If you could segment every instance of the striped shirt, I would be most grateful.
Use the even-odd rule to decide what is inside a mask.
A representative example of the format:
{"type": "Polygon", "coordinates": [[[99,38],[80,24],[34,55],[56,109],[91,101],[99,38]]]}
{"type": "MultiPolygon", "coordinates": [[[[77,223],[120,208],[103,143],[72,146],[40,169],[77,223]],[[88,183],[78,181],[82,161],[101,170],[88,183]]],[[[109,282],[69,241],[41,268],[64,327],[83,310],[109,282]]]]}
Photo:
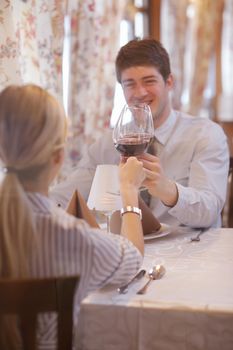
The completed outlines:
{"type": "MultiPolygon", "coordinates": [[[[76,324],[80,302],[90,292],[104,286],[109,283],[116,284],[124,283],[133,277],[139,268],[142,262],[142,256],[136,247],[128,240],[121,236],[107,233],[98,229],[91,228],[84,220],[78,219],[66,213],[63,209],[56,207],[54,203],[47,197],[41,194],[29,192],[27,194],[35,219],[36,225],[36,244],[33,248],[33,253],[31,259],[31,271],[32,277],[45,277],[71,275],[80,275],[80,282],[75,297],[74,319],[76,324]]],[[[40,317],[38,333],[39,349],[54,349],[55,341],[56,320],[53,315],[48,314],[40,317]]]]}

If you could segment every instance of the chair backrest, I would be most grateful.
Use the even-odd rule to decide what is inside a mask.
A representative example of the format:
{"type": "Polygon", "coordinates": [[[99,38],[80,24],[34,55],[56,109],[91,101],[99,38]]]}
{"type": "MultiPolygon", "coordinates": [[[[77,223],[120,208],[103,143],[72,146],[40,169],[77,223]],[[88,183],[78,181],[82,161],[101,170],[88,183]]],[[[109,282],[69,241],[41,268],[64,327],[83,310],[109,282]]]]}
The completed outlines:
{"type": "Polygon", "coordinates": [[[70,277],[49,278],[37,279],[20,279],[16,280],[10,279],[0,279],[0,315],[15,314],[19,316],[22,327],[21,330],[23,345],[23,349],[28,350],[32,350],[36,349],[36,328],[37,314],[47,312],[57,312],[58,316],[57,348],[60,350],[72,350],[72,344],[73,312],[73,304],[74,294],[79,282],[79,276],[72,276],[70,277]]]}
{"type": "Polygon", "coordinates": [[[222,127],[227,137],[230,155],[230,165],[228,181],[227,195],[227,199],[222,213],[223,223],[223,227],[233,227],[233,123],[232,121],[228,121],[224,122],[223,121],[219,121],[219,123],[222,127]]]}
{"type": "Polygon", "coordinates": [[[228,186],[228,224],[227,222],[229,228],[233,228],[233,157],[230,157],[230,167],[229,171],[228,186]]]}
{"type": "Polygon", "coordinates": [[[227,192],[227,196],[226,200],[222,213],[222,221],[223,227],[232,228],[233,228],[233,157],[230,157],[230,164],[228,178],[227,192]]]}

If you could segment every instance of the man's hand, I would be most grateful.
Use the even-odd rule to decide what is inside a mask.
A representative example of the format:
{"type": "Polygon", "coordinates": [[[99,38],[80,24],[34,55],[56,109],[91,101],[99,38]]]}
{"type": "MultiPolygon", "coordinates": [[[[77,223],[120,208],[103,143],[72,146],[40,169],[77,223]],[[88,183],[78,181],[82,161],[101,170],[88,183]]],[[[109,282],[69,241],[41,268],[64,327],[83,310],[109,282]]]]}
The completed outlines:
{"type": "Polygon", "coordinates": [[[150,154],[146,153],[141,155],[137,158],[143,162],[143,166],[145,170],[146,177],[142,185],[146,187],[151,195],[151,196],[159,198],[165,205],[171,207],[175,205],[178,199],[178,192],[177,188],[176,183],[167,178],[164,173],[162,166],[161,166],[159,158],[150,154]]]}

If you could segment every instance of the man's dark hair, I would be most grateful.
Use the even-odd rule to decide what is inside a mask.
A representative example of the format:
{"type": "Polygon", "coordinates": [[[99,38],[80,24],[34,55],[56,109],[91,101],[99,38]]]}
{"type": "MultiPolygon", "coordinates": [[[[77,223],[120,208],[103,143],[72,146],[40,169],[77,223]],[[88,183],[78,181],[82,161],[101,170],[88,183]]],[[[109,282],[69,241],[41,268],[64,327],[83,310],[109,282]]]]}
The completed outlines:
{"type": "Polygon", "coordinates": [[[165,82],[170,74],[170,63],[169,56],[167,52],[160,42],[154,39],[135,39],[130,41],[120,49],[116,58],[115,64],[117,80],[121,84],[121,77],[122,71],[128,68],[136,66],[153,66],[160,72],[165,82]]]}

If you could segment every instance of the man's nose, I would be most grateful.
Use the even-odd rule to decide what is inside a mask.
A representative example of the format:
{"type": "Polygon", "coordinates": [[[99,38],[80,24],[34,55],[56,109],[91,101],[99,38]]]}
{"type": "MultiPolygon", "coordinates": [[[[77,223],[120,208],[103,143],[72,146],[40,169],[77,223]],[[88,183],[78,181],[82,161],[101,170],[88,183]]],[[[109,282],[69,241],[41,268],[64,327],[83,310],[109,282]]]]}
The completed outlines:
{"type": "Polygon", "coordinates": [[[134,94],[134,98],[141,99],[145,96],[147,95],[147,91],[143,85],[139,84],[135,87],[134,94]]]}

